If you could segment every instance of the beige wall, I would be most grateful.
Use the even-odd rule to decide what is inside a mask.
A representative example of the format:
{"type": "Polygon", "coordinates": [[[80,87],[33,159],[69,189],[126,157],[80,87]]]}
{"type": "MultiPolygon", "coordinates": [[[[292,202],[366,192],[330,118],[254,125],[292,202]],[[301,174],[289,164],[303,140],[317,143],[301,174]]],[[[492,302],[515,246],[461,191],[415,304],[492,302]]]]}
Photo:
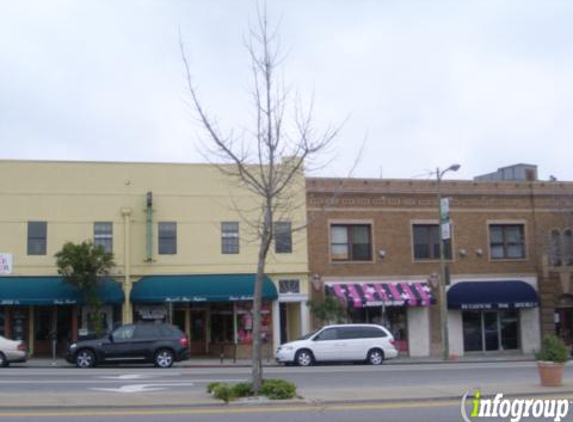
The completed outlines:
{"type": "MultiPolygon", "coordinates": [[[[210,165],[194,164],[7,161],[0,161],[0,234],[0,252],[13,254],[13,274],[26,275],[55,274],[54,255],[66,241],[78,242],[93,238],[93,222],[98,221],[113,221],[113,247],[117,266],[115,273],[120,276],[124,270],[125,254],[124,223],[121,213],[122,208],[131,208],[130,262],[132,277],[150,274],[242,273],[256,271],[257,244],[239,213],[252,220],[259,208],[252,195],[235,185],[217,169],[210,165]],[[48,225],[47,255],[43,256],[27,256],[27,221],[46,221],[48,225]],[[160,220],[177,222],[177,255],[157,255],[157,224],[160,220]],[[221,253],[221,240],[220,225],[221,221],[239,221],[241,229],[240,255],[225,255],[221,253]],[[146,234],[145,217],[146,195],[148,191],[153,192],[153,262],[146,262],[146,234]]],[[[306,229],[293,232],[293,253],[276,255],[270,252],[267,269],[268,274],[304,274],[308,273],[306,229]]],[[[297,182],[296,197],[297,207],[290,212],[294,227],[304,226],[306,218],[304,181],[302,175],[297,182]]]]}

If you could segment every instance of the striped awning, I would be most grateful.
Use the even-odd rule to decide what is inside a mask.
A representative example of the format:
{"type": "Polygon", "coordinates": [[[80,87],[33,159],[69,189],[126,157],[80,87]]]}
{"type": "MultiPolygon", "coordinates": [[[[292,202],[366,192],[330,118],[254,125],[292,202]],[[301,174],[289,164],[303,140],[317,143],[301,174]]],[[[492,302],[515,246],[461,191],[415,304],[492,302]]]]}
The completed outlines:
{"type": "Polygon", "coordinates": [[[428,306],[435,303],[435,298],[428,283],[422,282],[392,282],[380,283],[326,283],[325,287],[327,295],[331,295],[335,296],[346,303],[350,307],[358,308],[384,306],[428,306]]]}

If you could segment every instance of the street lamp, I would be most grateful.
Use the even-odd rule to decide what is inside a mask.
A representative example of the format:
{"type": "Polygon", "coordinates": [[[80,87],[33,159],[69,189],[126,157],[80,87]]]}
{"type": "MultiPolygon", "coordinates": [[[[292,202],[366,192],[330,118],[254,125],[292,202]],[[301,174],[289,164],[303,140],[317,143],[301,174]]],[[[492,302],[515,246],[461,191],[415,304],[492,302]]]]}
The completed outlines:
{"type": "MultiPolygon", "coordinates": [[[[436,189],[438,203],[439,219],[439,271],[440,317],[441,325],[443,354],[444,360],[449,360],[449,336],[448,331],[447,308],[446,285],[446,266],[444,252],[444,226],[449,224],[449,206],[445,207],[442,203],[440,184],[443,177],[446,172],[459,170],[460,164],[453,164],[444,170],[436,169],[436,176],[437,180],[436,189]]],[[[447,237],[449,238],[449,225],[448,227],[447,237]]]]}

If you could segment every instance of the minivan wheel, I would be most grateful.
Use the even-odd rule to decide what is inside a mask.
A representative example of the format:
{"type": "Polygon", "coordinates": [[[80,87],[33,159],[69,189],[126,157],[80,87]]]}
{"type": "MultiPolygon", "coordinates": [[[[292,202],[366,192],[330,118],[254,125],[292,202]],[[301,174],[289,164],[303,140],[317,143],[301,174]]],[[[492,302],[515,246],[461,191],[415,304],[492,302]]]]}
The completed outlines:
{"type": "Polygon", "coordinates": [[[384,357],[383,352],[378,349],[374,349],[369,351],[367,359],[368,362],[373,365],[379,365],[383,363],[384,357]]]}
{"type": "Polygon", "coordinates": [[[94,352],[88,349],[82,349],[77,352],[75,360],[76,362],[76,366],[80,368],[89,368],[95,366],[95,356],[94,352]]]}
{"type": "Polygon", "coordinates": [[[6,367],[8,366],[8,362],[5,357],[3,353],[1,351],[0,353],[0,367],[6,367]]]}
{"type": "Polygon", "coordinates": [[[171,367],[174,361],[174,356],[173,352],[167,349],[162,349],[158,351],[157,351],[154,358],[155,366],[162,368],[167,368],[171,367]]]}
{"type": "Polygon", "coordinates": [[[309,366],[313,364],[314,362],[314,358],[313,354],[309,350],[303,349],[304,350],[300,350],[296,353],[295,360],[296,364],[300,366],[309,366]]]}

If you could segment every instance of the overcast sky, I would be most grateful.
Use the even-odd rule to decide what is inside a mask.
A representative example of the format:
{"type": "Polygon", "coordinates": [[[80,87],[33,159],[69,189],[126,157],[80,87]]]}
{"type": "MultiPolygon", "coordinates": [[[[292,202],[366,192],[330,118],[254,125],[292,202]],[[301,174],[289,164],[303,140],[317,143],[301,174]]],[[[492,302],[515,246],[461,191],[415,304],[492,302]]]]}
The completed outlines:
{"type": "MultiPolygon", "coordinates": [[[[429,170],[460,162],[460,172],[447,178],[469,179],[515,163],[538,164],[541,179],[573,180],[573,0],[455,0],[449,1],[367,0],[268,0],[270,19],[281,22],[281,43],[288,56],[283,68],[287,83],[305,99],[314,95],[316,126],[336,125],[348,118],[336,142],[334,163],[314,175],[347,176],[360,143],[366,138],[366,148],[353,177],[428,178],[429,170]]],[[[249,64],[242,40],[256,15],[255,0],[92,0],[0,0],[0,159],[31,159],[196,162],[203,160],[197,149],[199,128],[184,101],[188,98],[178,43],[178,30],[182,33],[196,86],[205,105],[225,128],[243,130],[249,119],[249,64]]]]}

